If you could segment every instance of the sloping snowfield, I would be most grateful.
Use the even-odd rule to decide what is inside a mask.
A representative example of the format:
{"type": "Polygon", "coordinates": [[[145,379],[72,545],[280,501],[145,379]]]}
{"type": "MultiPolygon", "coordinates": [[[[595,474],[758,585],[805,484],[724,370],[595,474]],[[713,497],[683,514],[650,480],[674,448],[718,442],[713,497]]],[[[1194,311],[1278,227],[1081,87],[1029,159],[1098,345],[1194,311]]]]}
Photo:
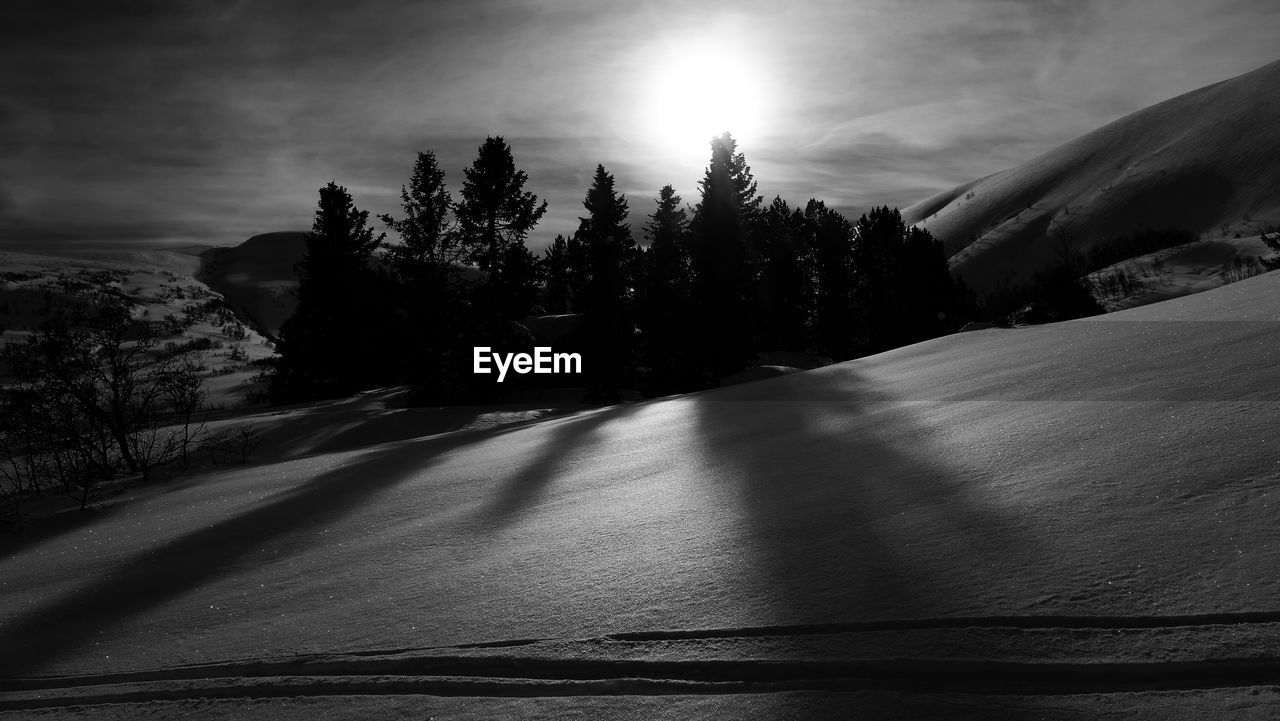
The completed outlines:
{"type": "Polygon", "coordinates": [[[1274,717],[1280,704],[1280,591],[1280,470],[1280,274],[1271,273],[1209,292],[1085,321],[958,334],[860,360],[686,397],[627,405],[517,426],[436,435],[191,477],[58,530],[0,545],[0,678],[0,718],[68,716],[246,718],[563,718],[1081,718],[1274,717]]]}
{"type": "Polygon", "coordinates": [[[1126,259],[1091,273],[1089,277],[1097,282],[1120,271],[1127,273],[1137,286],[1127,294],[1103,297],[1101,302],[1108,311],[1134,308],[1178,297],[1195,294],[1235,282],[1243,276],[1242,269],[1251,274],[1266,270],[1259,261],[1273,254],[1258,235],[1239,238],[1207,239],[1126,259]]]}
{"type": "MultiPolygon", "coordinates": [[[[1280,61],[1150,106],[1089,132],[1021,165],[970,182],[906,208],[902,213],[907,222],[920,224],[944,242],[953,270],[978,291],[988,291],[1006,280],[1024,283],[1034,272],[1058,262],[1063,242],[1082,252],[1093,243],[1146,228],[1178,228],[1207,238],[1224,239],[1230,234],[1254,235],[1280,224],[1280,102],[1280,61]]],[[[1214,268],[1211,260],[1199,269],[1214,268]]]]}

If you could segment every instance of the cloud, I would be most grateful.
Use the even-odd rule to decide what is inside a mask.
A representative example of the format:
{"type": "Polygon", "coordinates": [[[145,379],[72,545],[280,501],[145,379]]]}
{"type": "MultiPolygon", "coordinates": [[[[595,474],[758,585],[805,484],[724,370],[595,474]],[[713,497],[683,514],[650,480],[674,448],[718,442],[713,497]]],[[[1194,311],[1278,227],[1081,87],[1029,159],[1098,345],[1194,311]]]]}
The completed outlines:
{"type": "MultiPolygon", "coordinates": [[[[661,185],[670,184],[693,203],[704,162],[698,150],[665,153],[644,123],[643,92],[662,48],[705,39],[741,49],[752,90],[762,96],[761,132],[741,144],[765,192],[798,201],[814,195],[846,209],[877,202],[904,206],[936,191],[1017,164],[1130,111],[1273,61],[1280,5],[1259,0],[1136,0],[1132,2],[975,0],[932,3],[893,0],[701,3],[566,0],[332,4],[284,0],[270,3],[173,1],[51,4],[22,0],[8,5],[0,36],[0,175],[10,199],[0,207],[0,237],[185,239],[228,245],[262,231],[309,227],[319,187],[332,179],[354,190],[357,204],[375,213],[394,212],[417,150],[435,150],[455,190],[485,135],[506,136],[534,191],[552,207],[531,241],[534,246],[575,228],[592,170],[602,161],[630,198],[637,229],[661,185]]],[[[687,83],[716,82],[694,68],[687,83]]]]}

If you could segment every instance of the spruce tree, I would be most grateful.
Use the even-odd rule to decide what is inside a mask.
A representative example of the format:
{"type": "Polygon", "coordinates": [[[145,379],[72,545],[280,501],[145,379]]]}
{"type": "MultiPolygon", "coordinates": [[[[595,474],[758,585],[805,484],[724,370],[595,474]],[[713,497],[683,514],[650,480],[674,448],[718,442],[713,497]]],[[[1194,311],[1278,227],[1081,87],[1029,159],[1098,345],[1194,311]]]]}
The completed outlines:
{"type": "Polygon", "coordinates": [[[727,132],[713,139],[711,160],[701,183],[701,198],[690,224],[694,311],[697,315],[697,331],[704,368],[716,379],[743,369],[754,350],[751,310],[754,293],[754,273],[750,231],[760,211],[761,198],[756,192],[756,183],[742,153],[736,152],[737,143],[727,132]]]}
{"type": "Polygon", "coordinates": [[[444,401],[457,398],[462,386],[461,375],[470,370],[466,365],[469,359],[462,337],[471,320],[460,277],[463,254],[456,225],[452,217],[453,201],[445,183],[445,176],[433,152],[418,153],[409,184],[401,193],[403,217],[398,219],[388,214],[380,216],[381,220],[400,237],[402,243],[388,247],[388,261],[396,280],[397,357],[400,361],[399,381],[411,383],[420,401],[444,401]]]}
{"type": "Polygon", "coordinates": [[[463,250],[455,223],[452,218],[454,203],[445,183],[445,172],[440,168],[434,152],[418,152],[408,187],[402,185],[401,204],[404,217],[397,220],[389,214],[378,216],[386,225],[400,236],[402,243],[388,247],[388,256],[397,270],[410,273],[425,271],[438,272],[463,260],[463,250]]]}
{"type": "Polygon", "coordinates": [[[853,357],[856,348],[863,344],[855,293],[854,240],[854,226],[837,211],[827,208],[823,202],[811,198],[804,211],[806,244],[813,259],[815,294],[812,318],[812,347],[821,355],[841,360],[853,357]]]}
{"type": "Polygon", "coordinates": [[[358,210],[346,189],[332,182],[320,189],[320,199],[311,234],[307,235],[305,256],[294,268],[299,280],[297,310],[281,329],[280,360],[272,381],[272,395],[279,401],[295,401],[339,397],[383,379],[386,373],[375,350],[381,341],[371,319],[377,315],[375,297],[383,291],[370,267],[370,258],[383,239],[367,226],[369,212],[358,210]]]}
{"type": "Polygon", "coordinates": [[[586,245],[588,264],[588,278],[585,286],[582,325],[585,339],[584,372],[587,377],[587,401],[599,403],[610,403],[619,401],[619,390],[626,380],[632,364],[634,325],[631,305],[633,286],[630,261],[635,244],[626,221],[629,210],[626,198],[616,191],[614,177],[606,172],[604,166],[598,164],[592,184],[583,202],[589,216],[581,219],[580,234],[586,245]]]}
{"type": "Polygon", "coordinates": [[[575,295],[575,291],[571,279],[570,262],[568,241],[563,234],[557,234],[556,238],[545,248],[541,264],[544,289],[542,304],[547,312],[557,314],[569,313],[575,295]]]}
{"type": "Polygon", "coordinates": [[[456,212],[464,245],[469,259],[486,272],[500,273],[503,254],[508,246],[523,242],[529,232],[547,211],[546,201],[539,203],[536,195],[523,189],[528,179],[526,172],[516,169],[510,146],[500,137],[490,137],[479,147],[477,159],[464,172],[465,178],[456,212]]]}
{"type": "Polygon", "coordinates": [[[857,275],[856,297],[863,313],[864,351],[873,352],[929,338],[954,329],[966,304],[964,290],[950,275],[942,244],[924,229],[906,227],[899,211],[886,206],[875,208],[860,218],[855,229],[854,264],[857,275]]]}
{"type": "Polygon", "coordinates": [[[950,273],[948,261],[941,241],[933,237],[928,230],[916,227],[907,227],[901,248],[903,332],[894,340],[896,344],[906,344],[938,336],[958,329],[963,322],[968,303],[964,288],[950,273]]]}
{"type": "Polygon", "coordinates": [[[891,210],[886,206],[874,208],[860,217],[855,227],[854,263],[857,273],[857,298],[864,315],[865,351],[877,351],[892,347],[903,330],[902,306],[898,303],[902,297],[900,256],[905,236],[905,226],[897,209],[891,210]]]}
{"type": "Polygon", "coordinates": [[[523,319],[530,307],[535,289],[537,259],[522,250],[528,234],[546,212],[547,203],[524,189],[528,174],[516,169],[510,146],[500,137],[490,137],[479,147],[477,159],[464,172],[465,178],[456,210],[462,247],[468,260],[477,265],[486,276],[474,289],[473,302],[480,317],[481,335],[491,335],[492,344],[500,342],[510,329],[510,323],[523,319]]]}
{"type": "Polygon", "coordinates": [[[693,339],[690,321],[690,267],[687,244],[688,215],[673,187],[668,185],[660,189],[656,208],[643,229],[649,244],[645,256],[643,303],[637,310],[644,350],[643,363],[646,370],[644,388],[646,395],[654,396],[696,389],[694,359],[690,351],[693,339]]]}
{"type": "Polygon", "coordinates": [[[806,249],[803,239],[806,222],[803,214],[798,211],[793,212],[787,203],[778,196],[762,213],[758,226],[760,246],[760,280],[758,286],[758,314],[761,320],[761,348],[773,350],[804,351],[806,324],[811,311],[812,286],[806,249]]]}

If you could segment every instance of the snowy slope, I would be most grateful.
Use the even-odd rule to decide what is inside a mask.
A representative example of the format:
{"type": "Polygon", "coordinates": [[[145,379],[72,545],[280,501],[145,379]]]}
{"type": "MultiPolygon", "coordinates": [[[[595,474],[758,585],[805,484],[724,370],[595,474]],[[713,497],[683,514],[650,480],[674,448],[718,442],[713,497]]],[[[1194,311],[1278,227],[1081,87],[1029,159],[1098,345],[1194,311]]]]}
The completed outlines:
{"type": "Polygon", "coordinates": [[[1101,302],[1108,311],[1134,308],[1219,287],[1267,271],[1261,261],[1274,255],[1258,235],[1250,237],[1203,239],[1187,244],[1148,253],[1115,263],[1090,274],[1090,279],[1100,288],[1102,279],[1124,272],[1134,284],[1127,291],[1109,295],[1104,293],[1101,302]]]}
{"type": "Polygon", "coordinates": [[[943,241],[954,268],[976,289],[987,290],[1005,281],[1019,281],[1055,258],[1052,240],[1063,236],[1080,251],[1111,237],[1143,228],[1176,228],[1197,234],[1255,234],[1280,221],[1280,61],[1254,71],[1168,100],[1113,122],[1015,168],[982,178],[911,206],[903,212],[907,222],[921,224],[943,241]]]}
{"type": "MultiPolygon", "coordinates": [[[[114,674],[159,668],[159,675],[49,681],[52,691],[0,681],[0,710],[26,708],[67,685],[92,684],[93,694],[187,704],[202,696],[376,694],[556,696],[521,670],[518,642],[494,648],[490,667],[453,661],[443,667],[372,664],[388,654],[482,641],[601,637],[624,632],[657,632],[653,659],[678,652],[679,638],[703,639],[696,653],[723,658],[858,656],[865,643],[797,635],[802,651],[743,651],[741,641],[763,626],[885,633],[872,657],[960,663],[959,674],[981,659],[1073,664],[1046,674],[1070,680],[1189,673],[1202,684],[1119,687],[1189,689],[1200,715],[1278,701],[1255,692],[1243,706],[1228,686],[1270,685],[1280,653],[1280,526],[1271,503],[1280,478],[1275,429],[1280,421],[1280,274],[1269,274],[1204,293],[1086,321],[959,334],[855,361],[687,397],[626,405],[517,427],[441,434],[191,477],[84,519],[82,523],[0,546],[0,677],[58,673],[114,674]],[[356,653],[318,671],[264,669],[254,659],[356,653]],[[234,662],[227,679],[170,680],[177,664],[234,662]],[[1251,653],[1256,672],[1184,664],[1251,653]],[[458,674],[490,675],[501,665],[506,685],[448,686],[458,674]],[[1121,644],[1103,641],[1126,628],[1151,628],[1121,644]],[[946,651],[941,628],[952,628],[962,652],[946,651]],[[1122,666],[1089,673],[1089,662],[1107,660],[1122,666]]],[[[682,695],[662,707],[656,699],[694,681],[680,666],[653,670],[660,691],[622,685],[646,718],[735,715],[786,704],[787,696],[771,695],[757,707],[726,692],[698,710],[682,695]]],[[[1064,699],[1014,705],[1033,717],[1072,717],[1065,710],[1179,708],[1178,698],[1120,696],[1064,699]]],[[[937,711],[939,701],[876,696],[882,706],[937,711]]],[[[512,703],[507,712],[555,717],[547,708],[512,703]]],[[[602,690],[582,680],[580,714],[602,690]]],[[[588,644],[594,653],[620,659],[606,639],[588,644]]],[[[946,707],[985,708],[980,700],[956,698],[946,707]]],[[[828,706],[797,717],[817,719],[836,712],[828,706]]],[[[536,678],[569,678],[561,665],[536,678]]],[[[275,708],[312,708],[295,699],[275,708]]]]}
{"type": "MultiPolygon", "coordinates": [[[[276,355],[269,340],[248,327],[221,302],[223,298],[198,279],[200,264],[197,248],[187,252],[171,250],[76,250],[76,256],[0,252],[0,345],[37,327],[45,320],[50,293],[61,294],[64,284],[109,291],[129,299],[135,318],[151,321],[163,329],[166,318],[178,320],[190,316],[191,322],[164,332],[167,343],[206,341],[210,347],[200,355],[209,372],[204,384],[210,406],[219,408],[243,405],[249,392],[261,391],[261,384],[253,379],[262,371],[251,362],[276,355]]],[[[5,379],[0,368],[0,383],[5,379]]]]}

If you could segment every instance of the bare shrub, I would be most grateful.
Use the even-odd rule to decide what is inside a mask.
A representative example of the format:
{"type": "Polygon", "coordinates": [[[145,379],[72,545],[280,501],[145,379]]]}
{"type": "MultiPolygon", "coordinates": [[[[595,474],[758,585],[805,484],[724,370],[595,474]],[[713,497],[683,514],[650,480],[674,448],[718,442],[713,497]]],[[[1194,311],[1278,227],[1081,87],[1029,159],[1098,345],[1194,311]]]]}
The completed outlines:
{"type": "Polygon", "coordinates": [[[20,496],[51,487],[76,495],[82,508],[88,504],[99,482],[136,472],[146,479],[154,468],[186,457],[199,429],[193,430],[193,418],[205,401],[201,385],[205,369],[195,349],[185,345],[162,347],[155,325],[133,319],[129,302],[109,294],[83,291],[77,297],[52,306],[44,325],[25,339],[5,347],[4,358],[18,382],[5,392],[5,423],[0,426],[0,462],[10,486],[20,496]]]}
{"type": "Polygon", "coordinates": [[[219,465],[226,462],[234,461],[242,464],[247,463],[250,456],[260,444],[262,440],[259,430],[252,424],[239,424],[234,427],[223,431],[208,438],[202,446],[209,454],[209,458],[213,465],[219,465]]]}

